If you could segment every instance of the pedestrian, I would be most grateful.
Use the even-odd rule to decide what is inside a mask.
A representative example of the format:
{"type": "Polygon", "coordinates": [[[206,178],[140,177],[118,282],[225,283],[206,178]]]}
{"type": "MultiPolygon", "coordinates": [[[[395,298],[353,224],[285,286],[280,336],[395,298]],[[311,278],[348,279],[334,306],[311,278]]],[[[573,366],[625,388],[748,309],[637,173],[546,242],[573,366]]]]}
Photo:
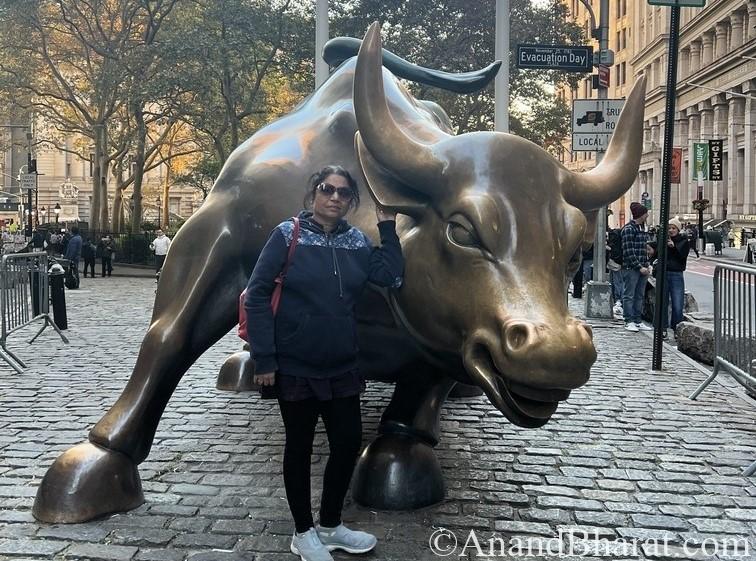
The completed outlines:
{"type": "Polygon", "coordinates": [[[150,249],[155,252],[155,262],[156,278],[159,278],[160,272],[163,266],[171,241],[169,237],[164,234],[162,230],[158,229],[156,232],[156,237],[150,245],[150,249]]]}
{"type": "Polygon", "coordinates": [[[584,284],[592,280],[593,266],[593,255],[594,245],[590,244],[583,252],[582,257],[582,279],[584,284]]]}
{"type": "Polygon", "coordinates": [[[113,269],[112,264],[112,259],[115,252],[114,242],[110,235],[107,235],[102,238],[97,248],[97,252],[101,259],[101,276],[103,277],[107,276],[110,277],[113,269]]]}
{"type": "Polygon", "coordinates": [[[685,294],[684,273],[690,248],[689,238],[681,231],[681,224],[679,218],[671,218],[668,224],[667,251],[667,264],[666,285],[668,297],[671,308],[671,321],[668,321],[666,310],[662,318],[663,337],[667,339],[667,330],[668,324],[674,333],[677,326],[683,319],[685,294]]]}
{"type": "Polygon", "coordinates": [[[72,226],[70,229],[70,234],[71,236],[67,244],[64,258],[69,261],[70,273],[72,277],[72,285],[68,288],[78,288],[79,283],[78,264],[81,256],[83,243],[77,226],[72,226]]]}
{"type": "Polygon", "coordinates": [[[359,205],[359,188],[347,170],[332,164],[310,176],[304,206],[312,208],[298,214],[299,234],[292,258],[288,265],[277,313],[274,317],[271,307],[271,295],[285,263],[296,225],[292,218],[274,228],[258,259],[248,283],[244,304],[250,348],[256,365],[255,383],[274,387],[285,430],[283,475],[287,498],[295,526],[290,549],[304,561],[333,561],[329,551],[339,549],[352,553],[364,553],[373,549],[378,541],[372,534],[349,529],[342,524],[341,512],[361,443],[360,393],[364,390],[364,380],[357,367],[355,302],[369,281],[380,286],[399,288],[404,264],[393,212],[379,206],[375,209],[382,246],[374,248],[365,234],[344,220],[344,216],[359,205]],[[316,424],[319,416],[323,418],[330,451],[324,474],[319,523],[315,527],[311,510],[310,471],[311,455],[316,424]]]}
{"type": "Polygon", "coordinates": [[[610,280],[614,304],[612,312],[615,319],[623,319],[622,299],[623,293],[622,272],[622,252],[621,229],[610,229],[607,233],[607,253],[608,257],[607,264],[607,268],[610,272],[610,280]]]}
{"type": "Polygon", "coordinates": [[[87,271],[90,270],[91,274],[91,278],[95,278],[95,270],[96,246],[91,241],[89,237],[84,240],[81,253],[84,264],[83,276],[87,279],[87,271]]]}
{"type": "Polygon", "coordinates": [[[648,209],[643,205],[634,201],[630,206],[631,213],[633,218],[622,228],[621,233],[622,252],[623,312],[626,330],[633,332],[654,329],[642,323],[642,310],[647,278],[650,273],[649,262],[646,249],[647,235],[643,228],[648,216],[648,209]]]}

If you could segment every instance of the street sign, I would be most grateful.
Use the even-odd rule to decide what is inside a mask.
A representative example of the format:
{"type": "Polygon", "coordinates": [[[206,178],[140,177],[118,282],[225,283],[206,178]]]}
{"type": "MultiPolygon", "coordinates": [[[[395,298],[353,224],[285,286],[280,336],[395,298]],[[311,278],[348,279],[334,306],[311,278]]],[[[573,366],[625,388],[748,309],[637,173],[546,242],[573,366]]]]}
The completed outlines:
{"type": "Polygon", "coordinates": [[[21,173],[20,176],[20,189],[27,189],[32,190],[36,188],[36,173],[21,173]]]}
{"type": "Polygon", "coordinates": [[[608,147],[609,141],[618,121],[624,103],[622,99],[586,99],[573,101],[572,122],[572,151],[593,151],[604,152],[608,147]]]}
{"type": "Polygon", "coordinates": [[[593,63],[593,50],[592,46],[546,45],[536,44],[532,45],[517,45],[517,68],[526,69],[542,69],[559,70],[569,72],[591,72],[593,63]]]}
{"type": "Polygon", "coordinates": [[[693,148],[694,156],[693,175],[692,179],[694,180],[701,181],[708,180],[709,168],[709,147],[708,143],[694,143],[693,148]]]}
{"type": "Polygon", "coordinates": [[[719,139],[720,140],[709,140],[709,178],[713,181],[723,181],[723,159],[722,155],[723,151],[723,140],[719,139]]]}
{"type": "Polygon", "coordinates": [[[648,4],[653,5],[667,6],[674,7],[676,6],[681,7],[704,7],[707,0],[648,0],[648,4]]]}
{"type": "Polygon", "coordinates": [[[604,88],[608,88],[610,84],[610,67],[603,65],[599,65],[597,69],[598,75],[598,80],[599,86],[604,88]]]}

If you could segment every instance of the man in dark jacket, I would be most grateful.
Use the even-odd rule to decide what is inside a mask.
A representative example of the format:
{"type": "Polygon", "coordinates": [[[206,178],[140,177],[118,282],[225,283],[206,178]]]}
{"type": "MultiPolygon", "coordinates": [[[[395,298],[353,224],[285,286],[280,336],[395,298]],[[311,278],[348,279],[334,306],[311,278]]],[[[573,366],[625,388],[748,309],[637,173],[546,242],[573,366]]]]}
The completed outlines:
{"type": "Polygon", "coordinates": [[[83,242],[77,226],[72,226],[70,229],[71,237],[66,247],[64,258],[70,262],[71,273],[75,280],[75,286],[78,287],[78,282],[79,278],[78,271],[78,265],[81,255],[83,242]]]}
{"type": "Polygon", "coordinates": [[[643,227],[649,214],[646,206],[634,201],[630,206],[633,219],[624,226],[621,232],[622,252],[623,304],[623,312],[626,331],[637,332],[641,330],[651,330],[652,328],[642,323],[641,316],[646,283],[650,270],[646,247],[648,236],[643,227]]]}

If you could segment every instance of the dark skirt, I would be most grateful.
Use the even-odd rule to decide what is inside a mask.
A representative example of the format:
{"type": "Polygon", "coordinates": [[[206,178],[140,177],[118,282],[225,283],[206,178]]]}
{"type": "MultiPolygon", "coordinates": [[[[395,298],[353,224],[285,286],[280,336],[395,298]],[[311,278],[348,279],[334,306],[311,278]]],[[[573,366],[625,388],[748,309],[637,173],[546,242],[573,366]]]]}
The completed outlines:
{"type": "Polygon", "coordinates": [[[313,398],[322,401],[358,395],[364,391],[366,386],[364,378],[358,369],[343,374],[327,378],[313,378],[287,375],[277,372],[275,376],[275,384],[271,386],[261,386],[261,395],[263,399],[280,399],[284,401],[298,401],[313,398]]]}

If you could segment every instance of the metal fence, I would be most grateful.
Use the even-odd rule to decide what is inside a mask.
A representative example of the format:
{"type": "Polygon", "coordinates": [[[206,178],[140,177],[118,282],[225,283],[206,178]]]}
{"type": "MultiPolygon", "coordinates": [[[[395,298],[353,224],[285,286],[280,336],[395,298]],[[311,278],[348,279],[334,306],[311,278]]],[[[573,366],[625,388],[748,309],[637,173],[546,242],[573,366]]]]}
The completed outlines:
{"type": "Polygon", "coordinates": [[[43,322],[42,327],[28,343],[32,344],[48,325],[58,333],[64,342],[68,343],[67,339],[55,324],[49,313],[49,290],[48,257],[45,252],[4,255],[0,263],[0,357],[20,374],[27,365],[7,348],[7,339],[10,334],[38,320],[43,322]]]}
{"type": "MultiPolygon", "coordinates": [[[[756,268],[747,266],[719,264],[715,267],[714,282],[714,334],[715,352],[713,373],[691,394],[690,399],[695,399],[716,377],[723,370],[728,373],[743,386],[756,393],[756,268]]],[[[756,462],[745,470],[744,475],[756,474],[756,462]]]]}

